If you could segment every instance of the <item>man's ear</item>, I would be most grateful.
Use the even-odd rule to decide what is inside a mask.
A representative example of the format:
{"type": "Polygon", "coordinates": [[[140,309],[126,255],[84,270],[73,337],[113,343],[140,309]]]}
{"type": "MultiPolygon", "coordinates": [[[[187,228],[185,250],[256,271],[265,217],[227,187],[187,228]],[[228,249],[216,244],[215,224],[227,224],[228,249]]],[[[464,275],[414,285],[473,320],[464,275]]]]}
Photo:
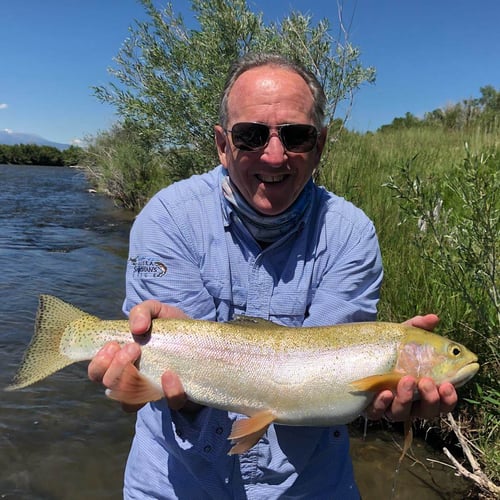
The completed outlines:
{"type": "Polygon", "coordinates": [[[318,157],[317,161],[319,162],[326,142],[328,131],[327,127],[324,127],[320,130],[316,147],[316,151],[318,155],[318,157]]]}
{"type": "Polygon", "coordinates": [[[215,137],[215,141],[220,162],[225,168],[227,164],[227,160],[226,149],[228,145],[227,142],[228,141],[227,136],[224,130],[219,124],[214,127],[215,137]]]}

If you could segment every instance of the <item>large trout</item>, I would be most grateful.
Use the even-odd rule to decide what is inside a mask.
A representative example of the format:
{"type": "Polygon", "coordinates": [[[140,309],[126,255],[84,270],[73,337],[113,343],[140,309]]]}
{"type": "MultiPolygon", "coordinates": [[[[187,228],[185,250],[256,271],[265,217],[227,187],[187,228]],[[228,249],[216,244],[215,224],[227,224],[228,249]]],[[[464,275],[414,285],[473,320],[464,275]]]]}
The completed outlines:
{"type": "MultiPolygon", "coordinates": [[[[280,326],[268,321],[254,318],[241,318],[225,323],[183,319],[157,319],[153,321],[151,334],[140,338],[142,349],[139,370],[130,364],[128,374],[107,391],[109,397],[132,405],[164,398],[160,380],[162,374],[167,368],[177,373],[190,400],[200,404],[247,415],[249,419],[237,420],[229,437],[236,444],[230,452],[239,454],[254,445],[272,422],[289,425],[315,425],[322,426],[348,423],[361,414],[381,389],[394,389],[402,376],[431,377],[438,384],[448,381],[459,387],[473,377],[478,369],[477,356],[460,344],[435,334],[406,325],[380,322],[353,323],[324,327],[295,328],[280,326]]],[[[25,353],[24,358],[8,390],[26,387],[75,362],[91,359],[106,342],[116,341],[122,345],[134,341],[126,320],[101,320],[53,296],[41,295],[33,338],[25,353]]]]}

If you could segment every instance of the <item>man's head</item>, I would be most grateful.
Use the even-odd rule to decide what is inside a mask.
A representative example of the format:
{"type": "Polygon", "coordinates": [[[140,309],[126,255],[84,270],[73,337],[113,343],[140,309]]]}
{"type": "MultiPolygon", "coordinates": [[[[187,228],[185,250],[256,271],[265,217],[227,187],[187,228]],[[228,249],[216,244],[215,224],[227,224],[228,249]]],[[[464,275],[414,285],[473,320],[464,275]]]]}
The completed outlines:
{"type": "Polygon", "coordinates": [[[215,126],[216,142],[221,163],[227,168],[232,181],[249,204],[256,210],[265,215],[275,215],[283,212],[293,204],[310,178],[320,159],[327,131],[323,128],[325,97],[322,87],[314,76],[299,66],[278,55],[259,55],[248,55],[233,65],[227,80],[220,107],[220,125],[215,126]]]}

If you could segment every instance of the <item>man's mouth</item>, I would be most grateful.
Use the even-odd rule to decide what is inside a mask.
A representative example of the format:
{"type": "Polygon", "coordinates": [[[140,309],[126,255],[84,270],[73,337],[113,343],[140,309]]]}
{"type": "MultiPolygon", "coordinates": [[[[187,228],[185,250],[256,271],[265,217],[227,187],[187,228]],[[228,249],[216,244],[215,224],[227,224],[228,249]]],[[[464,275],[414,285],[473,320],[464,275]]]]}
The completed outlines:
{"type": "Polygon", "coordinates": [[[284,175],[269,175],[257,174],[256,176],[259,181],[266,183],[278,183],[284,180],[286,176],[284,175]]]}

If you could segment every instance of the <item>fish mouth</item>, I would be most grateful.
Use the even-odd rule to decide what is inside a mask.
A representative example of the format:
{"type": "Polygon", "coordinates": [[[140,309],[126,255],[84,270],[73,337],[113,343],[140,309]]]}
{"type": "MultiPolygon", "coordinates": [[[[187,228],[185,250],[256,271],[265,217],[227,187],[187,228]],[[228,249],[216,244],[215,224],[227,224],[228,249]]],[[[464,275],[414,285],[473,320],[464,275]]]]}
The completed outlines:
{"type": "Polygon", "coordinates": [[[459,369],[453,378],[452,382],[455,387],[458,388],[468,382],[478,371],[480,367],[479,363],[476,360],[459,369]]]}

